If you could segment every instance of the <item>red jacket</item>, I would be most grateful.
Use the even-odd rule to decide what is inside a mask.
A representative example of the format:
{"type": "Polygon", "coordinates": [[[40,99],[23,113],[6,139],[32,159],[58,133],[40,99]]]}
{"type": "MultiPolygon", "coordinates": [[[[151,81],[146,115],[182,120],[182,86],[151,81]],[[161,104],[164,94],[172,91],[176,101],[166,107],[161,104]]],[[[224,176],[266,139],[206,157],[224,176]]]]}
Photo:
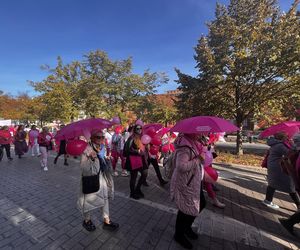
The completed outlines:
{"type": "Polygon", "coordinates": [[[50,145],[51,143],[52,137],[50,133],[45,134],[42,132],[41,132],[38,137],[38,142],[39,146],[43,146],[46,147],[50,145]]]}
{"type": "Polygon", "coordinates": [[[12,142],[12,138],[10,132],[6,130],[0,130],[0,144],[10,144],[12,142]]]}

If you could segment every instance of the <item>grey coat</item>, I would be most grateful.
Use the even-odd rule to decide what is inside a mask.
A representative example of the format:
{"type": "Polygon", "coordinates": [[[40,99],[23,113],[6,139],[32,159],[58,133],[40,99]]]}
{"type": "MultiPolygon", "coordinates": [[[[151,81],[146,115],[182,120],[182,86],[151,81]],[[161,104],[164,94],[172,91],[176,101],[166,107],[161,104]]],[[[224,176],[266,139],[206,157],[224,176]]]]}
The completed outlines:
{"type": "Polygon", "coordinates": [[[276,189],[277,190],[288,193],[292,193],[295,192],[295,186],[293,182],[291,177],[283,172],[280,164],[282,157],[288,153],[289,149],[287,145],[286,145],[281,141],[274,138],[270,138],[267,143],[270,147],[270,149],[268,158],[267,163],[267,168],[268,178],[267,176],[268,185],[276,189]]]}
{"type": "MultiPolygon", "coordinates": [[[[88,194],[82,194],[82,183],[80,183],[80,187],[78,200],[77,204],[79,208],[83,214],[95,209],[103,207],[105,200],[110,199],[108,198],[113,198],[114,193],[114,189],[113,180],[110,174],[105,174],[100,171],[99,179],[100,183],[100,187],[99,191],[94,193],[88,194]]],[[[100,166],[98,158],[93,161],[87,156],[93,151],[92,146],[88,145],[81,157],[81,165],[80,163],[81,171],[81,175],[85,176],[94,175],[99,172],[100,166]]]]}

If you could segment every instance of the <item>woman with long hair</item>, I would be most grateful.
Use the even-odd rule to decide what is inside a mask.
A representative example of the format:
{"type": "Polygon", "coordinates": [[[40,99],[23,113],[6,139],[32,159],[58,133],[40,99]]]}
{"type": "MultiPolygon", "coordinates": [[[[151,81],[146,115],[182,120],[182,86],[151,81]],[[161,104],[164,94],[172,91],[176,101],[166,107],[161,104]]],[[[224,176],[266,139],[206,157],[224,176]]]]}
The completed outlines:
{"type": "Polygon", "coordinates": [[[15,153],[20,159],[22,155],[23,155],[28,151],[28,147],[26,141],[26,137],[27,133],[24,130],[24,125],[19,125],[17,129],[16,133],[14,137],[15,153]]]}
{"type": "Polygon", "coordinates": [[[130,198],[137,199],[144,198],[144,194],[141,190],[141,186],[145,181],[147,177],[148,171],[148,163],[147,165],[148,157],[148,152],[147,148],[143,145],[141,141],[142,129],[142,125],[135,125],[133,128],[133,132],[126,142],[124,146],[124,155],[126,158],[125,166],[128,171],[130,171],[130,198]],[[136,182],[138,174],[139,172],[141,175],[139,179],[137,185],[136,182]]]}

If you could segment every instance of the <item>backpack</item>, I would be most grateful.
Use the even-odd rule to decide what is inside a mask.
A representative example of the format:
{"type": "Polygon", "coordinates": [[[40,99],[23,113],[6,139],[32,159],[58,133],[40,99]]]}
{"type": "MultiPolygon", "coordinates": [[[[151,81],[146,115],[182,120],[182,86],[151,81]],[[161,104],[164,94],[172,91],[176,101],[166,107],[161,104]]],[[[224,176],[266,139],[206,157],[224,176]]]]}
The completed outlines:
{"type": "Polygon", "coordinates": [[[285,173],[289,175],[291,175],[295,174],[296,167],[296,163],[299,155],[299,151],[294,149],[290,149],[287,154],[282,157],[280,164],[283,171],[285,173]]]}
{"type": "Polygon", "coordinates": [[[299,156],[299,150],[292,149],[288,151],[288,153],[284,156],[283,156],[280,163],[281,163],[281,167],[283,172],[289,175],[292,179],[295,185],[296,190],[299,192],[300,190],[300,178],[299,180],[300,175],[299,170],[296,165],[297,165],[297,161],[299,156]]]}
{"type": "Polygon", "coordinates": [[[188,147],[190,150],[190,161],[192,157],[192,152],[196,154],[194,149],[189,146],[185,145],[187,146],[181,146],[177,148],[174,152],[170,153],[168,157],[167,157],[163,160],[164,172],[165,178],[169,179],[169,180],[171,179],[175,169],[175,164],[176,154],[180,148],[188,147]]]}

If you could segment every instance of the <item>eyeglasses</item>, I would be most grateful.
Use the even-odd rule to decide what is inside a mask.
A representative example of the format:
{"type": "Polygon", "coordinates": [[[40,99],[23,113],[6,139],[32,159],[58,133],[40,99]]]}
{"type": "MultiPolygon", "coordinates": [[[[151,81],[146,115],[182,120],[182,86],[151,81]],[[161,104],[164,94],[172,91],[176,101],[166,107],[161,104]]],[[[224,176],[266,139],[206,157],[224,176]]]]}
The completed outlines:
{"type": "Polygon", "coordinates": [[[141,130],[142,128],[141,127],[137,127],[136,130],[141,130]]]}

